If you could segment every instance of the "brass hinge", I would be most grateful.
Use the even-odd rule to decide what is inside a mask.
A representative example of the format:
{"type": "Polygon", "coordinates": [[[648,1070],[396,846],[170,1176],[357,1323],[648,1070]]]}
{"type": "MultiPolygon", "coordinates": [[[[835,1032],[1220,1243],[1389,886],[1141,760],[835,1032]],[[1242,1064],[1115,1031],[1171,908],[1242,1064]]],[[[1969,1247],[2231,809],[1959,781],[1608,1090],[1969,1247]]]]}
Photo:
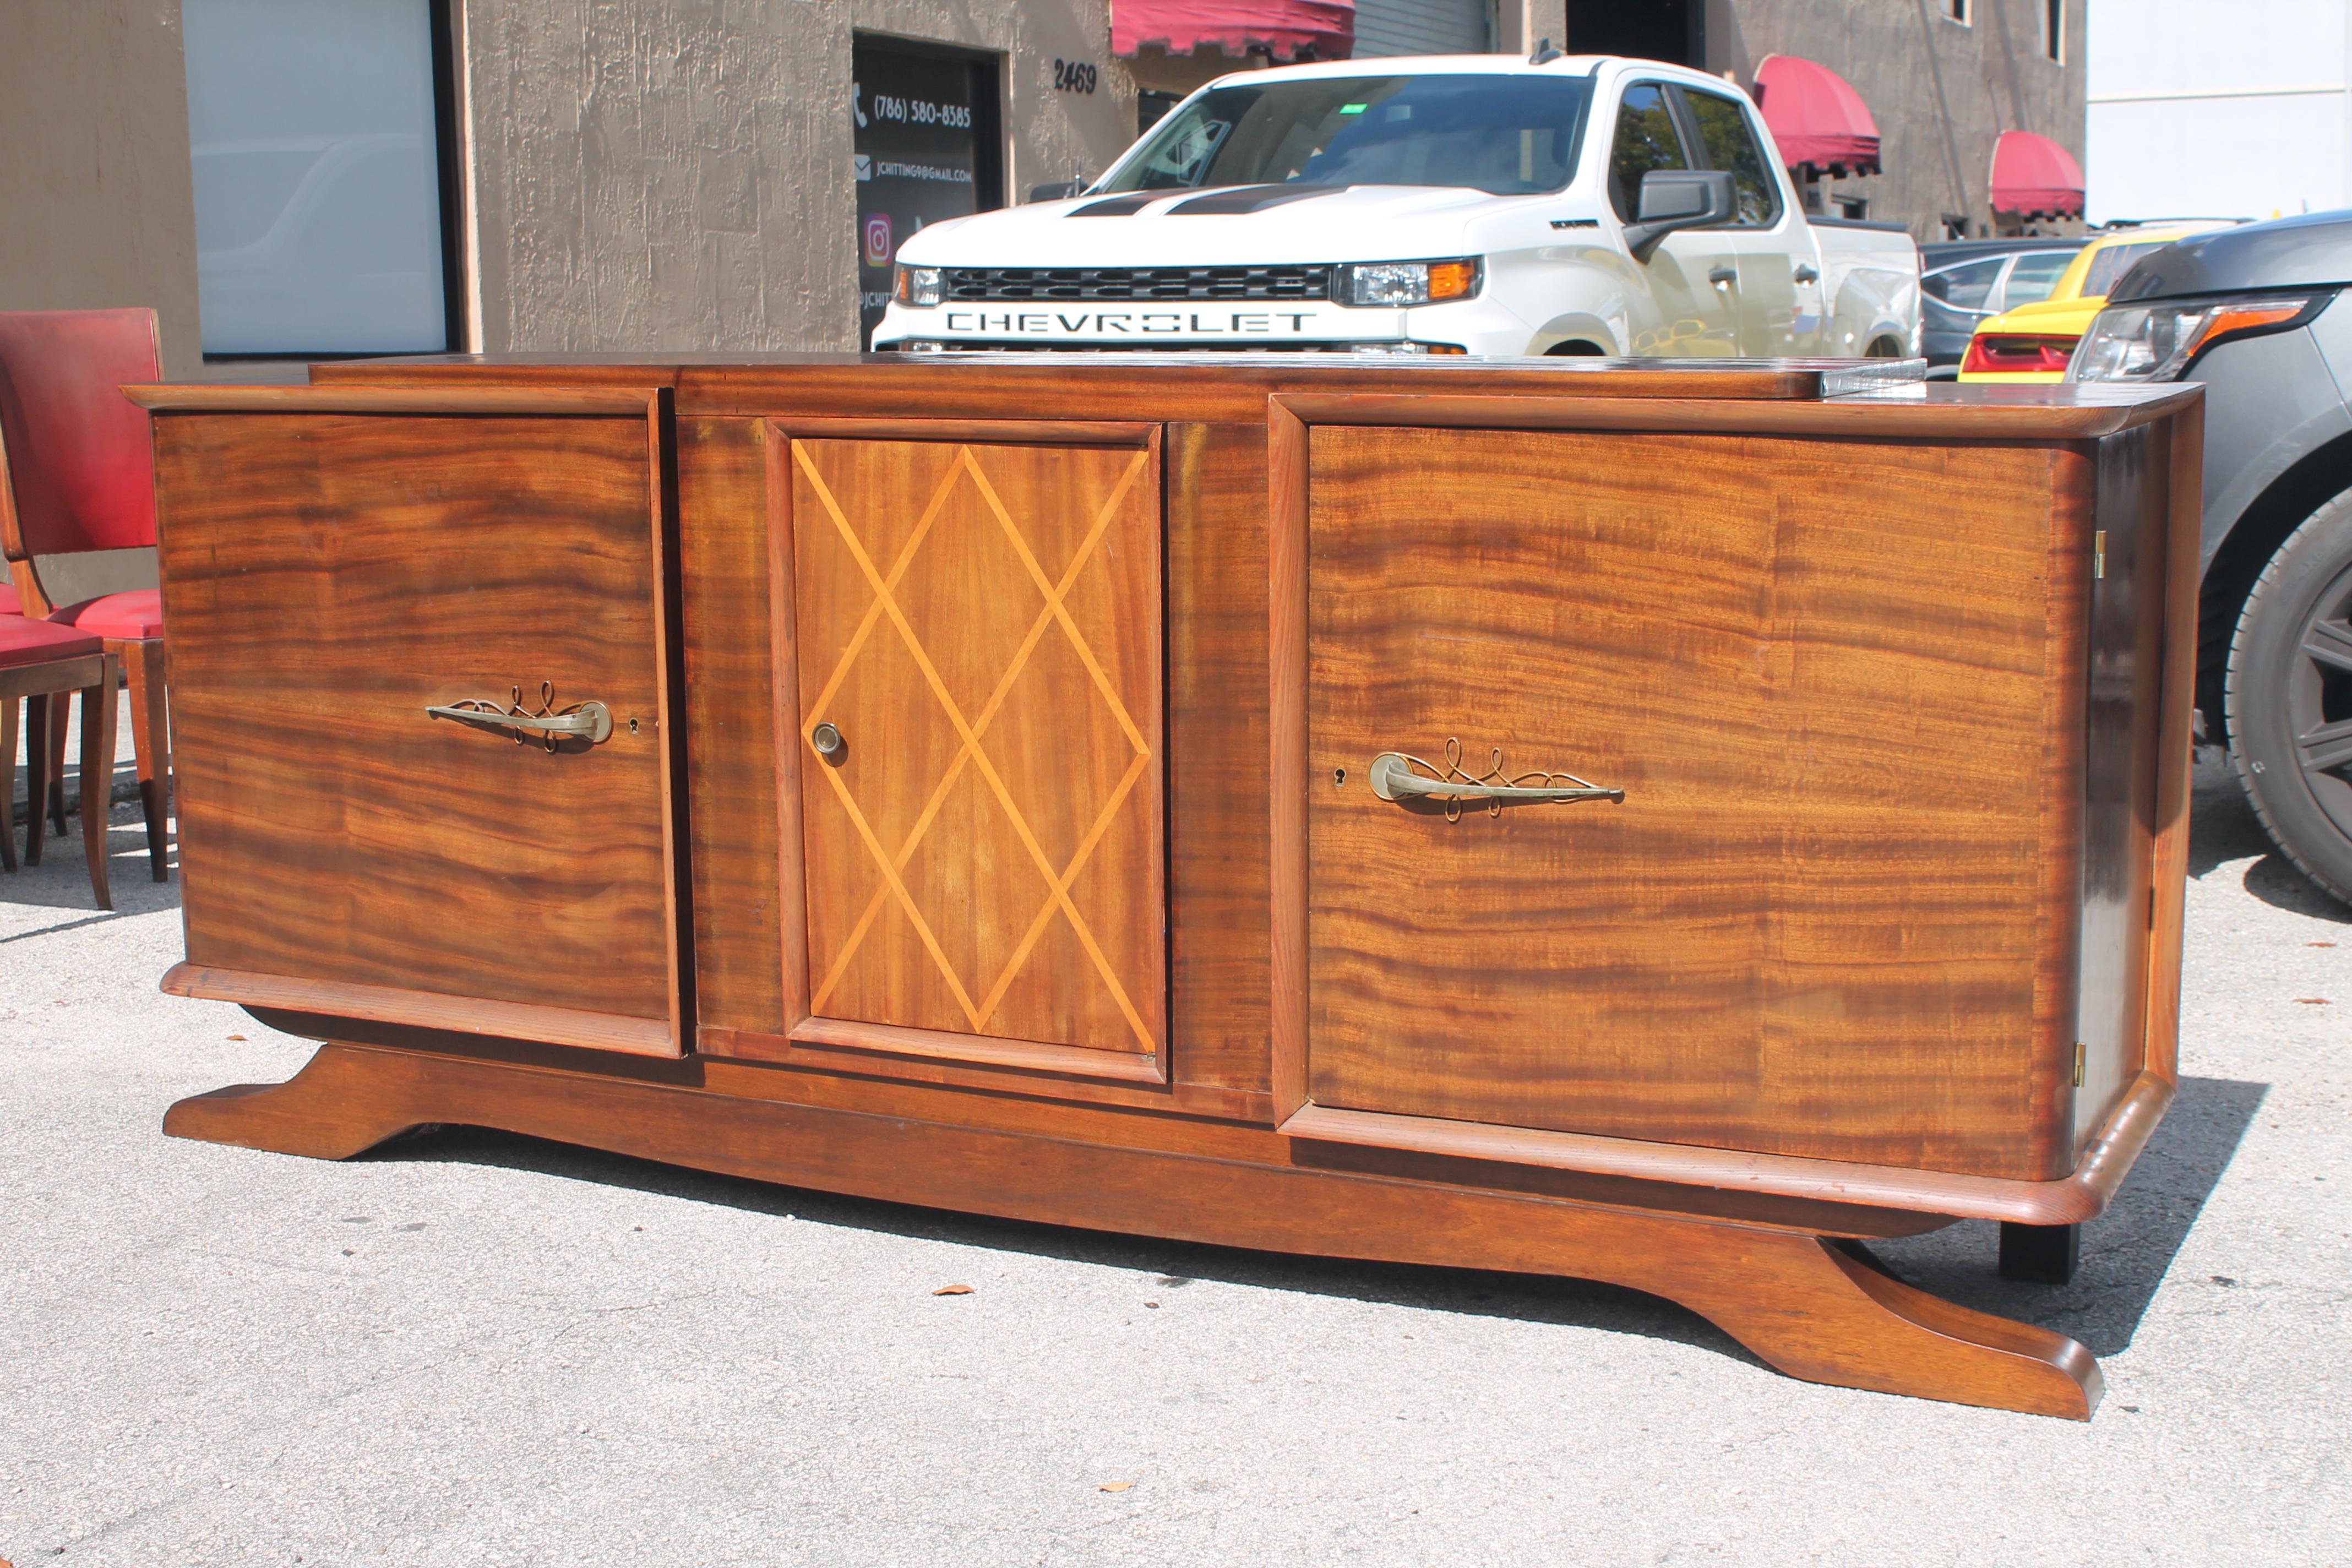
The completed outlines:
{"type": "Polygon", "coordinates": [[[2094,536],[2094,579],[2104,579],[2105,564],[2106,530],[2096,530],[2094,536]]]}
{"type": "Polygon", "coordinates": [[[2078,1089],[2084,1086],[2086,1076],[2086,1046],[2079,1041],[2075,1043],[2073,1073],[2073,1086],[2078,1089]]]}

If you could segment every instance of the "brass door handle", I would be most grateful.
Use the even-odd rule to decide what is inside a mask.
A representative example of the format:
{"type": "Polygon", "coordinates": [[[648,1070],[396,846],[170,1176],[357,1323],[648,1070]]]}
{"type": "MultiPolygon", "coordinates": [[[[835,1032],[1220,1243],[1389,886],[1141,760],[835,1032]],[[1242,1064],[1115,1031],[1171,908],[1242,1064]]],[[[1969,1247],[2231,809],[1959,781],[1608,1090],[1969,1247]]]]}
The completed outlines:
{"type": "Polygon", "coordinates": [[[535,712],[522,706],[520,687],[511,689],[510,703],[499,706],[494,700],[471,699],[449,705],[428,706],[425,710],[429,718],[443,719],[514,731],[515,743],[521,744],[526,735],[541,737],[551,752],[565,739],[581,739],[596,745],[609,739],[614,727],[607,706],[593,700],[556,712],[551,700],[551,682],[542,682],[540,707],[535,712]]]}
{"type": "Polygon", "coordinates": [[[1432,797],[1443,802],[1449,820],[1458,820],[1464,802],[1485,803],[1491,815],[1498,815],[1505,802],[1559,803],[1601,800],[1622,803],[1625,795],[1623,789],[1595,785],[1573,774],[1538,771],[1506,775],[1500,748],[1494,749],[1492,767],[1481,775],[1470,775],[1460,767],[1461,747],[1458,739],[1447,739],[1443,767],[1407,754],[1390,752],[1378,754],[1370,766],[1370,784],[1376,797],[1389,801],[1432,797]]]}

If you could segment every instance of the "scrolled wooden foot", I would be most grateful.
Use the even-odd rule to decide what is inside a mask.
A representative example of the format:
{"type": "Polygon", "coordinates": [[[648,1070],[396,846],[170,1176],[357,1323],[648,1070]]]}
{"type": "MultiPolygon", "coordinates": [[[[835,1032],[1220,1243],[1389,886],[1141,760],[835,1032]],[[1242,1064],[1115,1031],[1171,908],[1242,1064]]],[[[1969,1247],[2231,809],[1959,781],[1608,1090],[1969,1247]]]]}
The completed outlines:
{"type": "Polygon", "coordinates": [[[1753,1278],[1682,1283],[1669,1293],[1711,1321],[1779,1371],[1811,1381],[1963,1404],[2087,1421],[2103,1394],[2103,1375],[2089,1351],[2065,1335],[1948,1302],[1892,1278],[1857,1247],[1800,1235],[1757,1236],[1759,1244],[1748,1248],[1753,1278]]]}
{"type": "Polygon", "coordinates": [[[323,1047],[294,1078],[281,1084],[229,1086],[180,1100],[167,1110],[163,1129],[170,1136],[330,1160],[346,1159],[435,1118],[418,1113],[373,1058],[358,1058],[336,1046],[323,1047]]]}

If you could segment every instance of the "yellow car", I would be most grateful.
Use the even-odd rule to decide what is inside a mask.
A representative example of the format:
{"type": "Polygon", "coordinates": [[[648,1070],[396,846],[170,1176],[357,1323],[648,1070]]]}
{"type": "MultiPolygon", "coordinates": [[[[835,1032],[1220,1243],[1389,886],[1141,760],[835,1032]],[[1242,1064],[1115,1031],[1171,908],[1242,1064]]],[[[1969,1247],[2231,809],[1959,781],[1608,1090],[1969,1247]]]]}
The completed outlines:
{"type": "Polygon", "coordinates": [[[2180,238],[2231,225],[2215,219],[2129,228],[2096,239],[2076,254],[2045,299],[1988,318],[1976,326],[1958,377],[1964,382],[2062,382],[2074,346],[2105,304],[2108,290],[2142,258],[2180,238]]]}

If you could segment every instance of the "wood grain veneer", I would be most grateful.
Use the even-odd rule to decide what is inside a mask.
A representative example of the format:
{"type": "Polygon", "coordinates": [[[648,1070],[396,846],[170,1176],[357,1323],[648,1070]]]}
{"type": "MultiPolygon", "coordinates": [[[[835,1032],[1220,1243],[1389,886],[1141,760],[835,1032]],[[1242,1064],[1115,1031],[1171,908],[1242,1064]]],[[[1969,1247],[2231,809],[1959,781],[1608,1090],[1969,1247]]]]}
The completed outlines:
{"type": "MultiPolygon", "coordinates": [[[[412,596],[404,668],[482,629],[572,658],[566,620],[476,615],[439,556],[509,583],[462,541],[471,521],[523,496],[541,539],[634,537],[643,631],[624,635],[656,689],[684,682],[669,796],[639,782],[568,805],[618,850],[597,862],[648,935],[562,883],[440,880],[446,847],[402,824],[424,776],[390,729],[321,742],[310,722],[199,733],[192,779],[268,745],[295,755],[279,795],[236,795],[277,837],[191,803],[190,960],[170,982],[331,1043],[292,1084],[184,1101],[173,1132],[339,1156],[422,1121],[470,1121],[776,1181],[1175,1238],[1610,1279],[1690,1304],[1794,1375],[2053,1414],[2087,1415],[2099,1374],[2079,1345],[1911,1291],[1837,1239],[1915,1233],[1961,1216],[2066,1226],[2102,1210],[2172,1097],[2194,590],[2196,390],[1969,387],[1820,400],[1822,367],[1024,360],[702,362],[655,355],[634,363],[414,361],[317,367],[327,390],[148,389],[163,451],[218,422],[211,467],[165,464],[182,542],[307,562],[272,582],[282,647],[223,610],[175,618],[204,689],[309,652],[340,681],[393,679],[391,585],[412,596]],[[877,602],[850,536],[881,574],[963,453],[1013,518],[1100,490],[1096,467],[1149,459],[1105,594],[1069,613],[1145,747],[1157,798],[1077,903],[1136,1010],[1073,1005],[1055,977],[1101,972],[1083,951],[1046,964],[1027,1017],[982,1028],[920,977],[942,973],[919,935],[874,945],[875,973],[825,986],[875,889],[849,883],[875,857],[817,822],[841,802],[808,739],[821,708],[851,714],[849,765],[939,750],[932,680],[863,708],[828,654],[877,602]],[[1629,789],[1625,805],[1530,806],[1454,823],[1370,800],[1361,773],[1376,748],[1439,752],[1448,733],[1517,767],[1562,767],[1629,789]],[[392,912],[452,953],[385,945],[326,852],[340,835],[394,868],[392,912]],[[549,930],[553,968],[502,983],[464,967],[475,944],[549,930]],[[588,980],[575,919],[635,954],[588,980]],[[640,962],[663,921],[690,986],[640,962]],[[306,899],[327,911],[314,948],[295,940],[306,899]],[[818,520],[846,554],[813,553],[818,520]]],[[[1034,574],[917,550],[892,592],[951,693],[1000,665],[955,654],[1034,574]]],[[[1062,754],[1072,807],[1137,747],[1082,723],[1099,685],[1079,658],[998,773],[1062,754]]],[[[999,903],[1034,854],[989,837],[985,811],[955,829],[958,937],[1019,944],[999,903]]],[[[935,774],[914,765],[857,802],[900,843],[935,774]]],[[[458,769],[448,821],[499,845],[487,793],[458,769]]],[[[166,528],[166,594],[221,591],[166,528]]],[[[593,564],[585,615],[629,597],[593,564]]]]}
{"type": "Polygon", "coordinates": [[[790,437],[789,527],[800,711],[795,725],[808,929],[808,1006],[814,1016],[1155,1056],[1167,1043],[1160,495],[1156,430],[1130,447],[790,437]],[[810,737],[824,723],[846,738],[830,757],[810,737]]]}
{"type": "MultiPolygon", "coordinates": [[[[774,657],[765,510],[767,450],[759,421],[682,418],[677,421],[685,700],[689,738],[688,768],[698,1049],[723,1049],[730,1030],[782,1028],[787,936],[796,942],[802,931],[796,868],[780,875],[779,856],[788,851],[779,826],[776,677],[790,672],[774,657]]],[[[788,847],[797,868],[797,835],[788,847]]]]}
{"type": "Polygon", "coordinates": [[[1324,426],[1310,435],[1307,748],[1309,1093],[1322,1106],[1676,1142],[2021,1178],[2063,1174],[2073,1133],[2026,1098],[2032,1061],[2072,1057],[2033,1009],[2040,887],[2049,451],[1785,439],[1324,426]],[[1626,790],[1623,804],[1533,805],[1447,817],[1376,799],[1365,782],[1375,753],[1399,750],[1439,762],[1451,741],[1482,773],[1498,747],[1507,771],[1555,770],[1626,790]],[[1966,527],[1941,533],[1916,526],[1956,492],[1974,497],[1966,527]]]}
{"type": "Polygon", "coordinates": [[[642,395],[585,417],[503,413],[503,398],[446,398],[432,414],[400,397],[390,417],[333,395],[310,404],[274,387],[268,398],[215,401],[158,416],[159,531],[172,658],[185,914],[192,975],[231,972],[655,1022],[674,1052],[682,1045],[667,769],[659,429],[642,395]],[[478,699],[539,708],[543,682],[558,706],[598,700],[614,719],[610,741],[549,751],[498,730],[427,717],[425,708],[478,699]]]}

